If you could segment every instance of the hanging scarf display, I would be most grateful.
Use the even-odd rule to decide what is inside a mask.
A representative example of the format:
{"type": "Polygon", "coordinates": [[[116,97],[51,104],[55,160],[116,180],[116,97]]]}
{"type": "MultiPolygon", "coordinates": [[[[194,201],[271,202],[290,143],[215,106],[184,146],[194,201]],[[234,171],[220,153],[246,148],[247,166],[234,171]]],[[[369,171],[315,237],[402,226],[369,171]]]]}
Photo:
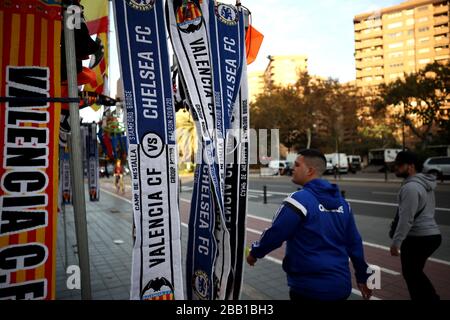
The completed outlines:
{"type": "Polygon", "coordinates": [[[186,267],[186,279],[188,299],[224,299],[226,284],[230,268],[230,259],[229,234],[225,224],[223,213],[223,195],[224,161],[223,157],[224,141],[216,139],[216,118],[223,119],[222,114],[218,114],[220,109],[214,109],[214,102],[211,57],[209,45],[208,30],[209,14],[208,5],[209,1],[202,0],[198,1],[173,0],[167,2],[170,36],[181,74],[188,93],[190,106],[200,139],[201,145],[198,152],[190,217],[186,267]]]}
{"type": "Polygon", "coordinates": [[[175,138],[175,114],[171,81],[163,0],[142,2],[118,0],[114,4],[121,65],[121,71],[125,96],[126,123],[133,195],[134,222],[136,233],[132,256],[131,299],[151,300],[184,299],[182,280],[180,226],[180,222],[177,193],[178,194],[177,153],[175,138]]]}

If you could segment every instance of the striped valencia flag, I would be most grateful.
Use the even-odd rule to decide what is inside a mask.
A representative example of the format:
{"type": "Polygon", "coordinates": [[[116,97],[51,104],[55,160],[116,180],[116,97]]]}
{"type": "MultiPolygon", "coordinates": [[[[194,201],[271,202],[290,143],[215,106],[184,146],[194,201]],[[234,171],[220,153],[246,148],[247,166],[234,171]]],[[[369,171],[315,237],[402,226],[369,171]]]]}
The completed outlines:
{"type": "MultiPolygon", "coordinates": [[[[182,23],[186,21],[189,21],[193,20],[202,16],[201,10],[191,1],[188,0],[186,4],[184,4],[177,9],[177,13],[176,17],[177,23],[182,23]]],[[[201,5],[202,1],[200,0],[198,5],[201,5]]]]}
{"type": "Polygon", "coordinates": [[[58,188],[58,152],[60,103],[48,103],[35,97],[61,97],[60,57],[61,23],[61,2],[56,0],[40,1],[36,0],[14,1],[0,1],[0,96],[9,97],[28,98],[29,100],[20,102],[16,100],[0,103],[0,207],[0,299],[55,299],[55,282],[58,188]]]}
{"type": "MultiPolygon", "coordinates": [[[[95,83],[84,85],[84,91],[97,92],[95,93],[103,94],[105,89],[105,83],[108,76],[108,64],[109,60],[108,43],[108,36],[109,22],[108,17],[109,13],[108,0],[83,0],[81,3],[84,9],[84,14],[87,26],[91,35],[96,34],[98,39],[100,39],[104,49],[104,54],[103,58],[98,65],[92,68],[96,75],[96,79],[95,83]]],[[[97,111],[101,108],[95,104],[90,107],[97,111]]]]}

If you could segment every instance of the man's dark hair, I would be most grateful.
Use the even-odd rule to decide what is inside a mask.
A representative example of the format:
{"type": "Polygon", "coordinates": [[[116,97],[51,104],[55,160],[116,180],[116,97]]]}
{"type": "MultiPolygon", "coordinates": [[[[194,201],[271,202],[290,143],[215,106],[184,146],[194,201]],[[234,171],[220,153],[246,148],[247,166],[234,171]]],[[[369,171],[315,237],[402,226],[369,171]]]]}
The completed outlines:
{"type": "Polygon", "coordinates": [[[414,165],[417,172],[421,172],[423,167],[423,163],[417,154],[413,152],[409,151],[402,151],[397,154],[395,161],[395,164],[399,165],[406,164],[412,164],[414,165]]]}
{"type": "Polygon", "coordinates": [[[299,155],[303,156],[308,163],[310,165],[314,167],[321,176],[326,169],[326,159],[322,152],[316,149],[303,149],[298,152],[298,156],[299,155]]]}

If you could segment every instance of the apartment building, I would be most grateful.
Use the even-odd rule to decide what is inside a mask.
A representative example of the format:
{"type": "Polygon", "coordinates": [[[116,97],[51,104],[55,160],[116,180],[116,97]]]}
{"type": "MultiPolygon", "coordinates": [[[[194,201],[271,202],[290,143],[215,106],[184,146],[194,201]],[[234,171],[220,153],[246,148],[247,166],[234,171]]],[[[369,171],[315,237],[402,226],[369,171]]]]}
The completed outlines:
{"type": "Polygon", "coordinates": [[[269,89],[274,86],[286,87],[286,86],[295,84],[298,79],[299,73],[307,71],[307,57],[304,55],[294,55],[278,56],[268,55],[268,64],[265,70],[261,71],[253,71],[248,73],[248,81],[250,102],[255,100],[256,96],[264,92],[264,90],[269,89]]]}
{"type": "Polygon", "coordinates": [[[393,81],[407,73],[417,72],[427,64],[436,61],[450,61],[449,19],[450,9],[448,0],[410,0],[394,6],[382,9],[377,12],[366,13],[355,16],[354,21],[355,43],[356,85],[365,89],[369,89],[380,84],[393,81]]]}
{"type": "Polygon", "coordinates": [[[258,95],[263,93],[264,91],[265,86],[264,81],[264,71],[250,71],[252,72],[248,72],[248,82],[249,98],[250,102],[254,101],[258,95]]]}
{"type": "Polygon", "coordinates": [[[264,73],[264,82],[269,88],[274,85],[279,86],[286,86],[295,84],[298,79],[299,73],[307,71],[307,57],[304,55],[289,55],[281,56],[275,55],[277,56],[268,56],[269,62],[266,69],[264,73]]]}

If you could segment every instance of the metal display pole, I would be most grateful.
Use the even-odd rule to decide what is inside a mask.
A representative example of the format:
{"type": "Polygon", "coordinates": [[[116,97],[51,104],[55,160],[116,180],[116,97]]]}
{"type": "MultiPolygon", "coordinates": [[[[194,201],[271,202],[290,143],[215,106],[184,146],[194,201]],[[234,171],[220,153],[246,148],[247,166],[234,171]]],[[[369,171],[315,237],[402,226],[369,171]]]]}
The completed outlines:
{"type": "MultiPolygon", "coordinates": [[[[80,141],[80,129],[79,104],[74,102],[69,103],[70,113],[70,122],[71,130],[70,141],[70,160],[71,175],[73,179],[73,198],[74,216],[76,224],[76,232],[78,248],[78,252],[81,275],[81,296],[83,300],[91,300],[90,270],[86,216],[84,181],[84,177],[81,157],[82,153],[80,141]]],[[[64,14],[64,38],[67,76],[69,97],[78,97],[75,44],[74,30],[73,26],[68,26],[67,21],[71,18],[65,7],[64,14]]]]}

